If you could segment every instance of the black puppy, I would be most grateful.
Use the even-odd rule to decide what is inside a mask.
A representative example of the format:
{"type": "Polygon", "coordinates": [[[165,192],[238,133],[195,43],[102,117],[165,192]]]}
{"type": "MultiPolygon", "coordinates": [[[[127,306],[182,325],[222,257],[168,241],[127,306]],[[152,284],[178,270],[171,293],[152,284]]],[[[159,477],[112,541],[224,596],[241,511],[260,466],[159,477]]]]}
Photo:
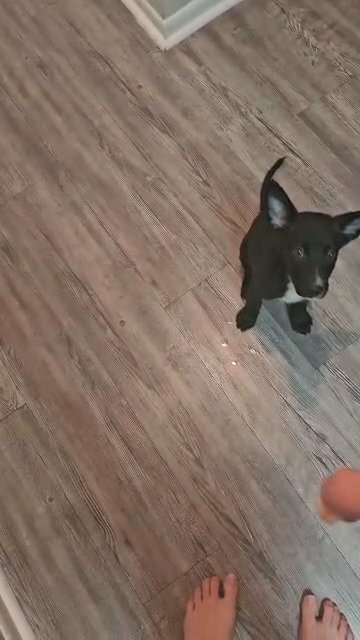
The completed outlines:
{"type": "Polygon", "coordinates": [[[289,319],[293,329],[303,335],[311,331],[312,319],[307,310],[308,300],[324,297],[328,290],[328,280],[334,268],[339,250],[360,234],[360,211],[347,213],[333,217],[326,214],[309,212],[299,213],[279,184],[271,178],[284,161],[283,158],[278,160],[265,176],[261,191],[260,211],[242,242],[240,248],[240,259],[244,271],[241,292],[245,305],[238,313],[236,319],[237,327],[244,332],[255,325],[263,300],[280,298],[286,303],[289,319]]]}

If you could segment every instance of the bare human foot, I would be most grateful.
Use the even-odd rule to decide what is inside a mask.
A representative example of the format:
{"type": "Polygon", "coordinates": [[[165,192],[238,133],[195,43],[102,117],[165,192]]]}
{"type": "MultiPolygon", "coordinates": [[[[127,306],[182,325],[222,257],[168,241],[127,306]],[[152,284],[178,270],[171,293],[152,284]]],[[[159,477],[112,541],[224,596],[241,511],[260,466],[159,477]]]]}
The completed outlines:
{"type": "Polygon", "coordinates": [[[298,636],[298,640],[354,640],[354,636],[350,627],[345,617],[331,600],[323,600],[319,613],[315,596],[311,594],[307,594],[303,598],[300,605],[300,616],[298,636]]]}
{"type": "Polygon", "coordinates": [[[236,612],[236,603],[238,587],[236,578],[233,574],[229,574],[222,582],[219,576],[204,579],[200,586],[197,587],[192,597],[187,604],[184,626],[184,640],[234,640],[236,612]]]}

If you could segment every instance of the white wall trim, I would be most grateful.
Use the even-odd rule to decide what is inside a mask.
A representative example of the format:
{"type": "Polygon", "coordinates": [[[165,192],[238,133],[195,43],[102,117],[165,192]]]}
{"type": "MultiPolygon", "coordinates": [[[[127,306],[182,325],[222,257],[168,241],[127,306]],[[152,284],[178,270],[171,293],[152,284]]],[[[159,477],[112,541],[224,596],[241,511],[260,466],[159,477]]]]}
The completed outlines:
{"type": "Polygon", "coordinates": [[[4,574],[0,569],[0,629],[6,639],[9,638],[16,640],[18,638],[22,640],[35,640],[35,636],[26,620],[18,602],[10,588],[4,574]]]}
{"type": "Polygon", "coordinates": [[[161,23],[165,21],[160,18],[160,27],[158,21],[159,16],[158,15],[147,2],[143,3],[141,7],[136,0],[121,0],[122,2],[134,17],[136,21],[140,26],[162,51],[166,49],[166,39],[162,32],[161,23]]]}
{"type": "Polygon", "coordinates": [[[166,48],[169,49],[182,41],[189,36],[203,27],[207,24],[238,4],[241,0],[218,0],[214,5],[214,0],[210,1],[198,0],[193,0],[175,14],[166,20],[166,48]]]}
{"type": "Polygon", "coordinates": [[[133,15],[138,23],[161,50],[167,50],[173,47],[198,30],[219,16],[239,3],[242,0],[215,0],[215,5],[213,0],[193,0],[179,10],[173,15],[165,19],[163,18],[152,8],[147,0],[122,0],[123,3],[133,15]]]}

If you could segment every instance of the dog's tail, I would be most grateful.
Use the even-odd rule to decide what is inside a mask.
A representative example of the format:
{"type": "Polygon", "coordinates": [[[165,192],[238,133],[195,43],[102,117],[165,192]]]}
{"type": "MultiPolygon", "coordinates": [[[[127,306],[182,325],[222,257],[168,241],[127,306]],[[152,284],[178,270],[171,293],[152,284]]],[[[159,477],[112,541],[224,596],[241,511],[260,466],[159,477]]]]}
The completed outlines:
{"type": "Polygon", "coordinates": [[[274,165],[270,168],[265,176],[261,189],[260,202],[260,211],[265,213],[266,209],[268,190],[274,174],[281,167],[284,162],[286,158],[282,157],[276,161],[274,165]]]}

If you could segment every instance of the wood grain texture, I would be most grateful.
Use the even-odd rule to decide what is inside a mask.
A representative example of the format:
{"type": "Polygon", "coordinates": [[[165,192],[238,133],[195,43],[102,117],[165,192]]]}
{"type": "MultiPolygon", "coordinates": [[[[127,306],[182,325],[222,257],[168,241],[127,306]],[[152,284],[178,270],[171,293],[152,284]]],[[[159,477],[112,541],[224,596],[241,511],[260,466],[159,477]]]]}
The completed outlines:
{"type": "MultiPolygon", "coordinates": [[[[308,506],[316,515],[318,507],[318,488],[323,477],[346,463],[356,466],[359,457],[358,424],[349,410],[338,402],[337,396],[326,383],[321,373],[311,367],[308,361],[279,328],[265,310],[255,332],[239,336],[236,328],[231,320],[236,312],[238,290],[237,276],[230,268],[226,268],[172,305],[169,310],[174,320],[245,421],[283,471],[308,506]]],[[[349,530],[347,534],[342,531],[339,536],[336,529],[329,533],[356,571],[360,571],[360,566],[352,550],[357,543],[358,531],[349,530]]]]}
{"type": "Polygon", "coordinates": [[[329,0],[320,0],[315,5],[308,0],[275,0],[282,18],[288,29],[294,32],[299,40],[307,44],[315,60],[324,59],[333,66],[335,72],[340,79],[345,79],[359,72],[360,68],[359,45],[359,17],[356,3],[351,0],[343,0],[339,3],[333,3],[329,0]]]}
{"type": "Polygon", "coordinates": [[[19,391],[10,376],[5,366],[0,361],[0,421],[8,415],[19,408],[25,403],[19,391]]]}
{"type": "Polygon", "coordinates": [[[47,452],[49,445],[49,434],[37,424],[28,409],[22,409],[7,418],[0,435],[2,478],[0,494],[1,510],[1,563],[5,568],[10,586],[21,603],[37,638],[98,638],[102,636],[115,639],[120,637],[156,639],[156,632],[132,589],[120,564],[107,546],[102,544],[95,515],[80,496],[79,477],[73,476],[72,461],[58,443],[50,459],[47,452]]]}
{"type": "Polygon", "coordinates": [[[360,352],[360,342],[358,341],[347,348],[323,365],[322,372],[331,387],[338,398],[338,402],[346,406],[353,416],[356,421],[359,422],[360,416],[360,385],[359,374],[360,352]]]}
{"type": "Polygon", "coordinates": [[[23,116],[6,93],[0,89],[0,125],[1,147],[0,174],[0,204],[33,183],[40,177],[50,172],[53,164],[53,159],[48,152],[36,134],[25,120],[23,116]]]}
{"type": "Polygon", "coordinates": [[[316,134],[322,140],[326,140],[328,146],[338,158],[355,172],[359,171],[360,165],[356,141],[360,133],[359,118],[360,109],[359,100],[360,82],[358,78],[351,78],[338,89],[329,93],[303,110],[300,117],[316,134]]]}
{"type": "MultiPolygon", "coordinates": [[[[39,56],[29,64],[16,66],[15,71],[6,82],[7,89],[52,153],[71,175],[74,182],[118,244],[135,264],[144,277],[156,290],[163,304],[168,303],[196,284],[224,263],[224,259],[193,219],[189,211],[180,203],[158,174],[151,159],[145,160],[118,125],[117,120],[107,115],[98,101],[94,101],[94,95],[98,93],[100,83],[109,94],[113,85],[106,74],[111,68],[101,56],[81,39],[76,37],[73,29],[60,17],[49,11],[22,27],[24,36],[35,41],[39,56]],[[79,83],[77,71],[86,82],[79,83]],[[61,57],[60,50],[66,50],[68,55],[61,57]],[[169,267],[165,270],[161,269],[164,263],[169,267]]],[[[128,105],[119,103],[120,112],[128,105]]]]}
{"type": "MultiPolygon", "coordinates": [[[[97,81],[104,89],[99,97],[106,109],[116,121],[121,112],[121,124],[143,155],[151,159],[168,187],[172,190],[227,259],[236,262],[239,239],[248,225],[249,214],[257,208],[258,184],[276,155],[292,154],[294,167],[291,171],[291,188],[294,195],[299,194],[299,207],[306,201],[318,207],[325,206],[334,211],[341,201],[345,207],[356,199],[357,183],[348,170],[301,120],[289,114],[288,102],[280,91],[275,92],[269,83],[252,70],[251,65],[239,65],[239,57],[227,30],[225,39],[202,30],[193,41],[165,54],[154,52],[151,59],[139,50],[133,65],[104,64],[105,47],[93,37],[93,7],[89,3],[84,20],[77,19],[75,26],[87,42],[93,43],[102,72],[97,81]],[[202,129],[204,118],[212,123],[203,136],[202,129]],[[124,107],[124,87],[126,92],[128,110],[124,107]]],[[[89,72],[94,79],[94,71],[82,65],[81,74],[88,83],[89,72]]],[[[63,12],[61,3],[53,13],[63,12]]],[[[256,56],[256,41],[252,47],[256,56]]],[[[109,43],[105,52],[109,56],[109,43]]],[[[218,35],[216,22],[213,28],[218,35]]]]}
{"type": "MultiPolygon", "coordinates": [[[[148,607],[150,613],[160,630],[160,637],[164,640],[171,638],[174,640],[183,640],[183,622],[185,603],[189,600],[198,584],[206,577],[216,574],[223,576],[228,572],[233,571],[233,563],[220,551],[202,560],[188,572],[179,578],[166,589],[152,600],[148,607]]],[[[240,597],[238,610],[239,616],[236,626],[236,640],[247,640],[251,637],[245,629],[241,622],[241,611],[240,602],[240,597]]]]}
{"type": "Polygon", "coordinates": [[[320,0],[314,7],[309,0],[264,0],[245,2],[170,52],[155,51],[119,0],[2,0],[0,8],[0,365],[0,454],[2,470],[0,540],[0,562],[34,632],[38,638],[124,638],[146,640],[181,638],[184,603],[196,582],[208,572],[235,570],[241,580],[239,638],[286,640],[295,635],[298,601],[304,586],[339,602],[357,632],[360,628],[358,526],[324,528],[317,516],[318,488],[323,477],[344,464],[359,466],[359,343],[358,244],[349,245],[339,258],[328,295],[315,309],[315,331],[307,339],[293,335],[278,303],[265,307],[256,330],[240,336],[233,324],[239,301],[238,246],[258,208],[260,184],[266,170],[280,154],[289,158],[279,178],[298,207],[335,213],[360,208],[358,174],[359,20],[355,0],[320,0]]]}
{"type": "MultiPolygon", "coordinates": [[[[201,558],[207,548],[211,549],[211,537],[167,466],[162,460],[128,405],[126,391],[132,373],[142,370],[141,352],[131,354],[121,334],[123,315],[117,317],[112,326],[90,296],[85,286],[60,257],[44,232],[39,230],[28,215],[30,203],[25,194],[3,208],[0,215],[3,232],[1,260],[4,299],[9,296],[7,308],[2,315],[3,352],[10,370],[36,417],[61,438],[78,461],[79,472],[87,478],[87,486],[103,516],[110,544],[121,557],[141,598],[145,601],[201,558]],[[160,547],[167,550],[168,561],[160,565],[154,551],[160,547]],[[10,244],[15,242],[21,252],[21,261],[10,244]],[[118,495],[123,495],[121,509],[117,509],[118,495]],[[41,293],[52,290],[54,294],[51,299],[41,293]],[[124,394],[118,392],[124,384],[124,394]]],[[[121,277],[136,291],[131,269],[124,273],[123,265],[111,262],[111,273],[98,261],[97,266],[104,279],[112,277],[111,283],[102,280],[102,284],[110,286],[121,277]]],[[[80,216],[80,210],[71,210],[71,204],[65,201],[69,215],[80,216]]],[[[103,302],[110,291],[105,288],[102,295],[103,302]]],[[[93,217],[94,233],[99,225],[93,217]]],[[[120,299],[124,297],[124,290],[120,289],[120,299]]],[[[118,300],[113,300],[119,311],[118,300]]],[[[134,274],[141,286],[142,280],[134,274]]]]}
{"type": "MultiPolygon", "coordinates": [[[[34,17],[35,15],[49,6],[56,0],[17,0],[17,3],[12,3],[8,5],[16,19],[27,19],[30,17],[34,17]]],[[[8,2],[8,0],[4,0],[4,4],[8,2]]]]}
{"type": "MultiPolygon", "coordinates": [[[[264,93],[269,91],[276,100],[280,100],[287,110],[296,113],[322,96],[337,88],[344,80],[336,75],[333,62],[322,55],[315,56],[309,42],[298,37],[297,33],[286,21],[276,1],[261,0],[257,2],[247,2],[246,10],[227,12],[208,27],[207,32],[200,33],[196,42],[186,48],[197,50],[211,41],[220,49],[224,51],[230,62],[237,60],[239,72],[245,78],[251,74],[256,76],[256,81],[264,84],[264,93]]],[[[241,95],[245,88],[239,83],[231,83],[231,89],[241,95]]],[[[271,108],[271,103],[261,105],[267,109],[271,108]]]]}

